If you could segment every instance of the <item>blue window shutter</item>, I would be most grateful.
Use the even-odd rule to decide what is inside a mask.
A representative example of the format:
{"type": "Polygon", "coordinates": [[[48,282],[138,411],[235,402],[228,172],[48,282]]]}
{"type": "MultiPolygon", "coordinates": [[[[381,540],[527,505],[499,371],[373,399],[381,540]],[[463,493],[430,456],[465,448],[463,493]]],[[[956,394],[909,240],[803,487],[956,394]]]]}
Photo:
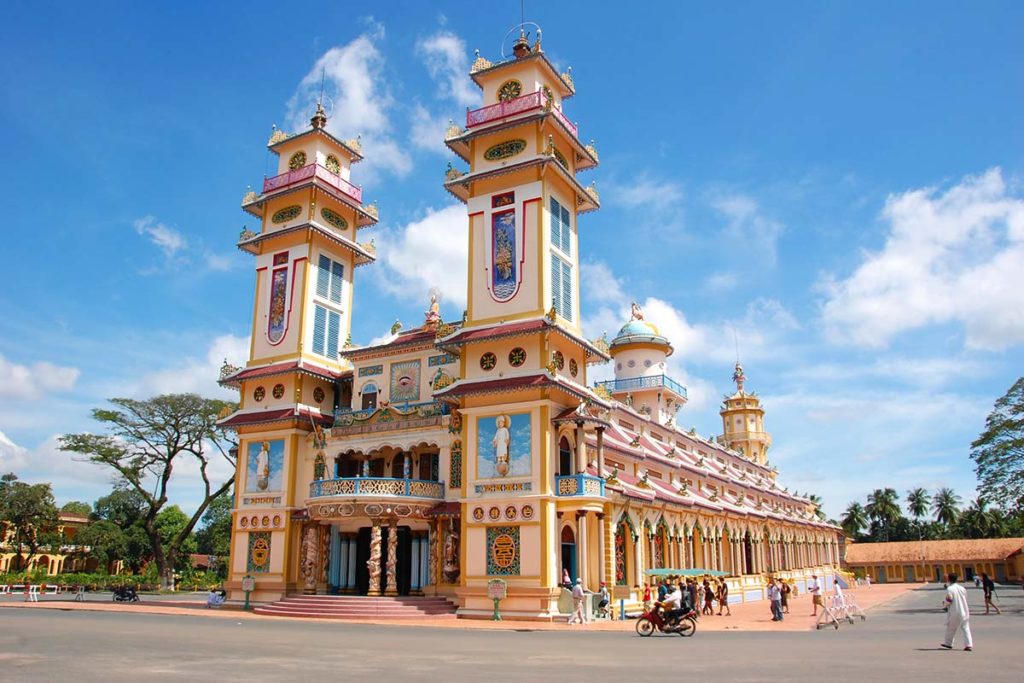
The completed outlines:
{"type": "Polygon", "coordinates": [[[328,295],[331,260],[322,254],[319,258],[319,262],[317,276],[316,292],[318,296],[326,298],[328,295]]]}
{"type": "Polygon", "coordinates": [[[313,352],[324,356],[325,348],[325,342],[327,322],[327,313],[326,309],[320,306],[314,306],[314,313],[313,338],[313,352]]]}
{"type": "Polygon", "coordinates": [[[567,255],[571,255],[571,233],[570,218],[568,210],[564,207],[560,207],[561,219],[561,229],[562,233],[561,238],[561,250],[567,255]]]}
{"type": "Polygon", "coordinates": [[[550,205],[551,237],[551,244],[556,247],[560,247],[561,232],[559,224],[560,220],[559,204],[554,198],[550,198],[550,205]]]}
{"type": "Polygon", "coordinates": [[[340,326],[340,315],[332,311],[328,313],[327,340],[326,347],[326,355],[332,359],[337,357],[338,349],[340,326]]]}
{"type": "Polygon", "coordinates": [[[567,262],[562,261],[562,295],[563,307],[562,316],[566,319],[571,321],[573,317],[573,277],[571,265],[567,262]]]}
{"type": "Polygon", "coordinates": [[[342,291],[343,275],[344,266],[337,262],[331,262],[330,294],[329,299],[335,303],[340,303],[342,291]]]}
{"type": "Polygon", "coordinates": [[[555,308],[556,312],[561,313],[561,274],[560,259],[552,253],[551,258],[551,280],[552,304],[555,308]]]}

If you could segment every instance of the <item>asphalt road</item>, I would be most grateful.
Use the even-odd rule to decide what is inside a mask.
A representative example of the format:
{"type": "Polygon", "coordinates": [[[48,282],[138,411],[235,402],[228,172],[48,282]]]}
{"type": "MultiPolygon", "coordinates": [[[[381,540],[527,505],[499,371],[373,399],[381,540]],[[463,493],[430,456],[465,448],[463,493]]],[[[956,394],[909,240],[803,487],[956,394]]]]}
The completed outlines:
{"type": "MultiPolygon", "coordinates": [[[[0,610],[0,679],[6,681],[117,682],[200,680],[236,681],[414,680],[487,681],[553,680],[564,681],[696,679],[738,681],[1024,681],[1024,660],[1019,649],[1024,635],[1024,590],[1008,587],[999,592],[1004,615],[972,617],[975,652],[939,650],[943,631],[942,592],[939,588],[916,590],[869,612],[868,621],[815,632],[699,632],[692,638],[659,635],[643,640],[631,633],[564,631],[495,631],[354,625],[337,622],[246,620],[144,614],[12,609],[0,610]]],[[[970,589],[972,609],[981,612],[981,591],[970,589]]]]}

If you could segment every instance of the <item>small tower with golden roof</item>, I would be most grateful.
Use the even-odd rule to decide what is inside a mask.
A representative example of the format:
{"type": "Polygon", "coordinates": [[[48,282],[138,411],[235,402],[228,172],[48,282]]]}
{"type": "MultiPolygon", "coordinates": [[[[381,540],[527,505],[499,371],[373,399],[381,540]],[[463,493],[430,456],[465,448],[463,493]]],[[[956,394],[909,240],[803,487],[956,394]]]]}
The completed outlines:
{"type": "Polygon", "coordinates": [[[732,378],[736,386],[736,392],[725,397],[720,413],[723,423],[723,434],[719,440],[758,464],[765,465],[767,461],[767,453],[772,441],[771,434],[764,429],[764,410],[757,395],[746,391],[745,386],[746,379],[742,365],[737,360],[732,378]]]}

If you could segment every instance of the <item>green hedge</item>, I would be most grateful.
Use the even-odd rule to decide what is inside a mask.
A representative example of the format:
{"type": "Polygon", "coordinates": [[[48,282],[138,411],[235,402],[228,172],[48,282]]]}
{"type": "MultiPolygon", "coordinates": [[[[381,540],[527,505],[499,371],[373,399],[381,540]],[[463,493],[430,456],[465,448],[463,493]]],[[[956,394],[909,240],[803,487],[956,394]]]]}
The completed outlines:
{"type": "MultiPolygon", "coordinates": [[[[35,584],[51,586],[55,585],[73,587],[80,585],[85,586],[87,591],[108,591],[119,586],[132,586],[138,591],[158,591],[159,583],[154,576],[146,573],[139,575],[112,575],[97,573],[67,573],[49,576],[44,571],[18,572],[0,574],[0,584],[35,584]]],[[[201,572],[187,572],[179,576],[177,583],[177,591],[208,590],[221,587],[222,579],[212,572],[208,574],[201,572]]]]}

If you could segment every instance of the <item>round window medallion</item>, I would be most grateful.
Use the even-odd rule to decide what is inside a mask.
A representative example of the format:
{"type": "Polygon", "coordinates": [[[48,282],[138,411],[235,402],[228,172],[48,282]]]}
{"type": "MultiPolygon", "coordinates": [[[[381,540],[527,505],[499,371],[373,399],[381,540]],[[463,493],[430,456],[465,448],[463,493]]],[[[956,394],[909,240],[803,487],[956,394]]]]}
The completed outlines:
{"type": "Polygon", "coordinates": [[[497,360],[495,354],[491,352],[485,352],[481,357],[480,362],[480,366],[483,370],[488,371],[493,369],[496,365],[497,360]]]}
{"type": "Polygon", "coordinates": [[[291,156],[289,160],[289,167],[291,170],[295,170],[306,165],[307,157],[305,151],[298,151],[291,156]]]}
{"type": "Polygon", "coordinates": [[[523,519],[527,520],[532,519],[534,513],[533,506],[527,505],[522,507],[521,514],[523,519]]]}
{"type": "Polygon", "coordinates": [[[516,347],[509,352],[508,360],[510,365],[513,367],[521,367],[525,362],[527,355],[525,350],[520,347],[516,347]]]}
{"type": "Polygon", "coordinates": [[[302,208],[300,205],[293,205],[281,209],[274,213],[271,218],[272,222],[276,224],[285,223],[297,217],[301,214],[302,208]]]}
{"type": "Polygon", "coordinates": [[[488,148],[484,153],[484,158],[489,161],[496,161],[512,157],[522,152],[526,147],[526,141],[521,139],[513,139],[499,143],[488,148]]]}
{"type": "Polygon", "coordinates": [[[652,361],[649,359],[648,359],[644,361],[644,365],[647,369],[648,368],[652,366],[652,361]]]}
{"type": "Polygon", "coordinates": [[[321,215],[324,220],[334,227],[340,230],[346,230],[348,226],[346,219],[336,212],[328,208],[325,207],[321,209],[321,215]]]}
{"type": "Polygon", "coordinates": [[[504,82],[498,89],[498,97],[499,101],[505,102],[516,98],[520,96],[522,92],[522,83],[515,79],[504,82]]]}
{"type": "Polygon", "coordinates": [[[629,368],[634,368],[636,364],[635,360],[629,360],[627,364],[629,368]]]}
{"type": "Polygon", "coordinates": [[[494,506],[489,509],[488,515],[491,520],[497,520],[501,517],[501,512],[498,507],[494,506]]]}
{"type": "Polygon", "coordinates": [[[507,519],[511,520],[515,520],[518,515],[518,512],[515,506],[511,505],[508,505],[505,510],[505,515],[507,519]]]}
{"type": "Polygon", "coordinates": [[[322,403],[325,398],[325,393],[322,387],[316,387],[313,392],[313,397],[316,403],[322,403]]]}
{"type": "Polygon", "coordinates": [[[274,386],[272,390],[272,394],[275,399],[279,399],[283,397],[285,391],[284,384],[279,383],[274,386]]]}
{"type": "Polygon", "coordinates": [[[336,156],[332,155],[327,155],[325,162],[325,168],[332,173],[336,174],[340,174],[340,162],[336,156]]]}
{"type": "Polygon", "coordinates": [[[253,397],[255,401],[260,402],[265,399],[266,392],[264,386],[258,386],[253,393],[253,397]]]}
{"type": "Polygon", "coordinates": [[[570,374],[575,378],[578,373],[578,362],[574,359],[570,359],[569,366],[570,370],[570,374]]]}
{"type": "Polygon", "coordinates": [[[555,351],[553,355],[553,361],[557,369],[560,370],[564,369],[565,362],[564,355],[559,351],[555,351]]]}
{"type": "Polygon", "coordinates": [[[247,528],[248,526],[248,518],[244,517],[240,518],[239,523],[242,528],[247,528]]]}
{"type": "Polygon", "coordinates": [[[474,520],[478,521],[482,521],[484,517],[484,510],[480,507],[476,507],[473,511],[474,520]]]}

